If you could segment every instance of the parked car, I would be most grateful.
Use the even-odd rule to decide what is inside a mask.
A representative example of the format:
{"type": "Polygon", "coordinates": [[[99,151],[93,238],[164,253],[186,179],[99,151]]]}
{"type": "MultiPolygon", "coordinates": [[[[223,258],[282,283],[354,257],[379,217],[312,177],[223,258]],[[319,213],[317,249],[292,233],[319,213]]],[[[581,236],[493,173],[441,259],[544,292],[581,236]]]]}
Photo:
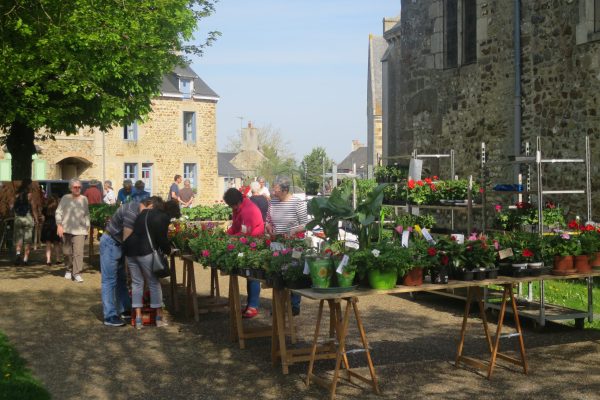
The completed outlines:
{"type": "MultiPolygon", "coordinates": [[[[46,197],[56,194],[59,198],[66,194],[70,194],[69,184],[69,180],[40,180],[37,181],[44,192],[46,197]]],[[[82,189],[81,193],[85,193],[85,191],[90,185],[88,180],[81,180],[82,185],[82,189]]],[[[103,189],[101,182],[97,186],[102,193],[103,189]]]]}

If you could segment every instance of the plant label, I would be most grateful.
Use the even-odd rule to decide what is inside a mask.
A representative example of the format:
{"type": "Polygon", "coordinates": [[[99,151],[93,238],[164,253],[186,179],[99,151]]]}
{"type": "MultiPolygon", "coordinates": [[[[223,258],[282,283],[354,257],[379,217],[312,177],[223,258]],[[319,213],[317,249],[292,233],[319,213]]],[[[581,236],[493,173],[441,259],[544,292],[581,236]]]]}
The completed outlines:
{"type": "Polygon", "coordinates": [[[426,241],[430,243],[435,244],[435,241],[431,235],[426,228],[422,228],[421,231],[423,236],[426,240],[426,241]]]}
{"type": "Polygon", "coordinates": [[[303,273],[305,275],[309,275],[310,273],[310,269],[307,261],[305,261],[303,273]]]}
{"type": "Polygon", "coordinates": [[[270,250],[273,251],[280,251],[284,249],[285,247],[282,243],[278,242],[271,242],[270,246],[270,250]]]}
{"type": "Polygon", "coordinates": [[[401,243],[402,247],[406,247],[406,249],[409,245],[409,237],[410,233],[407,229],[406,231],[403,231],[402,236],[401,243]]]}
{"type": "Polygon", "coordinates": [[[346,247],[354,249],[359,249],[359,245],[358,242],[352,241],[346,241],[345,244],[346,247]]]}
{"type": "Polygon", "coordinates": [[[500,250],[498,253],[499,259],[501,260],[513,256],[513,252],[512,248],[505,248],[507,249],[500,250]]]}
{"type": "Polygon", "coordinates": [[[342,274],[346,265],[348,264],[349,260],[349,259],[348,255],[344,255],[336,270],[337,273],[342,274]]]}
{"type": "Polygon", "coordinates": [[[464,244],[465,237],[464,234],[453,233],[452,235],[451,233],[451,237],[453,237],[457,244],[464,244]]]}
{"type": "Polygon", "coordinates": [[[294,250],[292,253],[292,258],[296,259],[300,259],[302,254],[300,251],[294,250]]]}

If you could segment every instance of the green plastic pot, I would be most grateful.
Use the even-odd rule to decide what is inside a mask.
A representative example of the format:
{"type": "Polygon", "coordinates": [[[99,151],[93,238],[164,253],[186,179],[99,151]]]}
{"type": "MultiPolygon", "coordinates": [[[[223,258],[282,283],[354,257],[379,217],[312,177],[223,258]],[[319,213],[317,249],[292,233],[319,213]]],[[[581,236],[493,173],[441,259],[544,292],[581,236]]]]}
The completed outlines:
{"type": "Polygon", "coordinates": [[[355,270],[350,272],[345,271],[341,274],[336,272],[338,285],[340,287],[351,287],[353,283],[356,271],[355,270]]]}
{"type": "Polygon", "coordinates": [[[331,279],[333,272],[333,264],[330,258],[323,259],[313,258],[307,258],[306,260],[309,266],[311,279],[312,281],[313,287],[320,288],[329,288],[331,284],[331,279]]]}
{"type": "Polygon", "coordinates": [[[374,270],[370,270],[368,273],[368,277],[371,288],[381,290],[386,290],[391,289],[395,287],[398,276],[397,270],[384,271],[374,270]]]}

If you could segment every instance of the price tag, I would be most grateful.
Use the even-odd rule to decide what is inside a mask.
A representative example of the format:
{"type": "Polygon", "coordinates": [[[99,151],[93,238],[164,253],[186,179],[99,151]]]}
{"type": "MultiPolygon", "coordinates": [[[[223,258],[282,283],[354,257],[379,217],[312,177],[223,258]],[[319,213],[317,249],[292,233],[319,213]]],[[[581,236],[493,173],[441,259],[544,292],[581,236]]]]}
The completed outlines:
{"type": "Polygon", "coordinates": [[[346,247],[354,249],[359,249],[359,244],[356,242],[350,241],[346,241],[345,244],[346,247]]]}
{"type": "Polygon", "coordinates": [[[347,265],[349,261],[349,257],[348,255],[344,255],[336,270],[337,273],[342,274],[346,265],[347,265]]]}
{"type": "Polygon", "coordinates": [[[421,231],[424,238],[430,243],[435,244],[435,241],[431,235],[426,228],[422,228],[421,231]]]}
{"type": "Polygon", "coordinates": [[[499,259],[502,259],[500,260],[513,256],[513,252],[512,248],[508,248],[506,249],[500,250],[498,253],[499,259]]]}
{"type": "Polygon", "coordinates": [[[273,251],[280,251],[284,249],[285,247],[282,243],[278,242],[271,242],[270,246],[270,250],[273,251]]]}
{"type": "Polygon", "coordinates": [[[465,237],[464,234],[451,234],[452,238],[453,236],[457,244],[464,244],[465,237]]]}
{"type": "Polygon", "coordinates": [[[402,232],[401,245],[406,248],[409,246],[409,237],[410,233],[408,230],[402,232]]]}
{"type": "Polygon", "coordinates": [[[300,251],[294,250],[292,253],[292,258],[296,259],[300,259],[302,254],[300,251]]]}
{"type": "Polygon", "coordinates": [[[307,261],[305,261],[303,273],[305,275],[309,275],[310,273],[310,269],[307,261]]]}

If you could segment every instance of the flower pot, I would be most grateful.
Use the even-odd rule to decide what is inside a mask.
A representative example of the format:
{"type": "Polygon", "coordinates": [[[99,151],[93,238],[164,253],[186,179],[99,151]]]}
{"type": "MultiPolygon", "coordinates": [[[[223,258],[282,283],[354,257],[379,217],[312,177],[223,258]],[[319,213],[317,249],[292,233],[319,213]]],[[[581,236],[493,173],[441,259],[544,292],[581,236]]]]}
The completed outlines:
{"type": "Polygon", "coordinates": [[[574,259],[574,266],[578,273],[588,273],[592,272],[592,268],[589,262],[589,256],[587,255],[581,255],[579,256],[575,256],[574,259]]]}
{"type": "Polygon", "coordinates": [[[596,252],[592,257],[590,261],[590,264],[594,270],[600,270],[600,252],[596,252]]]}
{"type": "Polygon", "coordinates": [[[449,279],[447,267],[443,266],[438,266],[440,267],[434,268],[431,271],[431,283],[438,284],[447,284],[449,279]]]}
{"type": "Polygon", "coordinates": [[[383,271],[375,270],[369,270],[368,275],[369,283],[371,288],[381,290],[386,290],[394,288],[396,284],[398,274],[396,270],[383,271]]]}
{"type": "Polygon", "coordinates": [[[311,279],[312,281],[313,287],[320,288],[326,288],[330,287],[331,283],[331,279],[333,271],[333,265],[331,259],[328,258],[324,259],[310,258],[305,259],[307,260],[309,266],[311,279]]]}
{"type": "Polygon", "coordinates": [[[423,282],[423,272],[422,268],[418,267],[416,267],[407,272],[403,279],[403,285],[410,286],[421,286],[423,282]]]}
{"type": "Polygon", "coordinates": [[[528,269],[541,269],[543,267],[544,263],[542,262],[531,262],[529,263],[528,264],[528,269]]]}
{"type": "Polygon", "coordinates": [[[554,269],[552,270],[552,274],[557,275],[566,275],[576,273],[576,269],[574,267],[574,256],[560,256],[556,255],[558,256],[554,256],[554,269]]]}
{"type": "Polygon", "coordinates": [[[474,280],[482,280],[486,279],[486,270],[476,270],[474,271],[473,272],[474,276],[474,280]]]}
{"type": "Polygon", "coordinates": [[[486,279],[497,279],[499,271],[498,269],[490,269],[486,270],[486,279]]]}
{"type": "Polygon", "coordinates": [[[337,282],[338,286],[341,287],[351,287],[353,284],[354,279],[356,271],[355,270],[349,272],[345,271],[341,274],[336,272],[337,282]]]}
{"type": "Polygon", "coordinates": [[[513,263],[512,266],[513,269],[519,269],[523,270],[527,269],[528,265],[528,263],[526,262],[522,263],[513,263]]]}
{"type": "Polygon", "coordinates": [[[464,270],[459,272],[459,279],[465,281],[472,281],[474,277],[473,271],[464,270]]]}

